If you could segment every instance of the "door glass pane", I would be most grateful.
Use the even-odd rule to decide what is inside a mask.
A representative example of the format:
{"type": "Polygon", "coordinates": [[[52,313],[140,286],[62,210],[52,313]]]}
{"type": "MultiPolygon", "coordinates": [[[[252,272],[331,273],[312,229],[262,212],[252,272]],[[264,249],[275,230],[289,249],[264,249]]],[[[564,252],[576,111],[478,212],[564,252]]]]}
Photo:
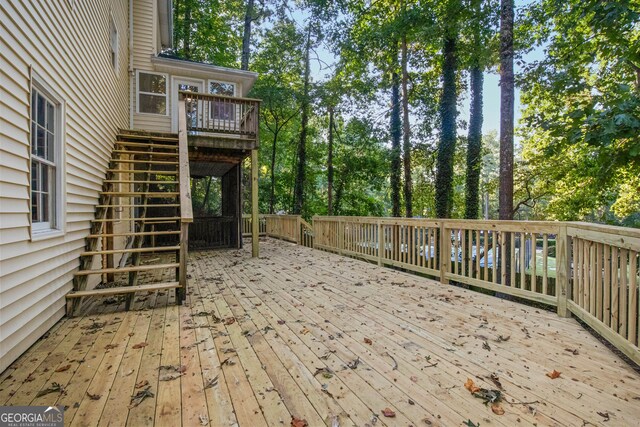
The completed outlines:
{"type": "Polygon", "coordinates": [[[179,85],[178,83],[179,91],[184,91],[199,92],[199,87],[195,85],[185,84],[180,83],[179,85]]]}

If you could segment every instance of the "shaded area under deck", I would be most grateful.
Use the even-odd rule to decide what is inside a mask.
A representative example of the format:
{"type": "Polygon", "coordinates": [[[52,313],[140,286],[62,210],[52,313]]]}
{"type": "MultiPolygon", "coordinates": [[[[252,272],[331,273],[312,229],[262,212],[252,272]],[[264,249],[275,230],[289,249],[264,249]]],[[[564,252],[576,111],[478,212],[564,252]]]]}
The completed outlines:
{"type": "Polygon", "coordinates": [[[292,415],[314,426],[329,424],[338,416],[341,426],[370,424],[394,426],[421,425],[460,425],[468,420],[481,425],[635,425],[640,417],[640,375],[572,319],[557,318],[556,314],[329,253],[270,239],[261,242],[262,258],[252,259],[249,249],[190,252],[187,300],[181,307],[173,304],[174,293],[161,291],[137,296],[131,312],[123,312],[124,302],[108,304],[98,298],[84,317],[63,320],[0,376],[0,405],[66,405],[66,425],[199,425],[232,426],[290,425],[292,415]],[[463,387],[469,377],[480,387],[497,388],[490,376],[495,373],[504,389],[503,415],[498,415],[463,387]],[[147,388],[152,394],[130,409],[131,396],[147,388]],[[37,397],[37,393],[56,382],[65,390],[37,397]],[[160,365],[177,367],[164,373],[178,378],[159,382],[160,365]],[[384,408],[391,408],[397,415],[392,419],[381,415],[384,408]],[[551,379],[545,374],[553,370],[561,371],[561,378],[551,379]]]}

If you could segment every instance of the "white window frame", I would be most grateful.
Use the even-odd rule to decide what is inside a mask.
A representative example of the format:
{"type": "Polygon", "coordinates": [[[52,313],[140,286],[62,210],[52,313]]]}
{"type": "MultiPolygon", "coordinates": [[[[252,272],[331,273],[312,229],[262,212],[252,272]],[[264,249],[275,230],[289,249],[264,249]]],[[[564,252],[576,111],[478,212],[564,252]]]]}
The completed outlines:
{"type": "Polygon", "coordinates": [[[171,107],[169,103],[169,75],[165,73],[152,72],[143,70],[136,70],[136,113],[158,117],[166,117],[170,115],[171,107]],[[140,74],[145,74],[156,75],[165,77],[165,114],[145,112],[140,112],[140,95],[163,96],[160,94],[149,92],[144,92],[140,91],[139,78],[140,74]]]}
{"type": "Polygon", "coordinates": [[[114,71],[118,72],[119,66],[119,32],[114,18],[111,13],[109,24],[109,51],[111,56],[110,61],[114,71]],[[115,32],[115,40],[112,38],[115,32]]]}
{"type": "MultiPolygon", "coordinates": [[[[211,83],[216,83],[229,84],[233,86],[233,95],[220,95],[223,96],[229,96],[236,97],[238,89],[238,83],[234,82],[214,79],[208,79],[207,82],[206,93],[208,94],[217,95],[211,93],[211,83]]],[[[223,123],[226,121],[236,121],[238,117],[238,112],[236,107],[236,111],[232,110],[234,115],[233,119],[223,119],[214,116],[214,110],[215,109],[211,108],[208,113],[209,115],[209,119],[213,120],[217,123],[223,123]]]]}
{"type": "Polygon", "coordinates": [[[33,241],[56,237],[63,235],[66,227],[65,207],[66,203],[65,166],[66,141],[65,116],[65,101],[41,76],[31,69],[31,84],[29,98],[29,217],[31,240],[33,241]],[[32,110],[36,107],[30,104],[34,90],[38,92],[54,105],[55,120],[54,125],[54,161],[55,169],[52,199],[49,206],[52,210],[49,215],[50,220],[46,222],[33,222],[32,217],[31,194],[32,190],[31,175],[32,160],[35,156],[32,153],[32,110]]]}

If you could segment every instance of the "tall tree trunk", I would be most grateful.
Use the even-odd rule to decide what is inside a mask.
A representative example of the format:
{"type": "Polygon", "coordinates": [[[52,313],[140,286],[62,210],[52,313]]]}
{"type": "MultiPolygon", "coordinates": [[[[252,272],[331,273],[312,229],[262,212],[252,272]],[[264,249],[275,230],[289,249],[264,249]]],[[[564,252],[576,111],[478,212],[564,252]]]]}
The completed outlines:
{"type": "Polygon", "coordinates": [[[274,132],[272,149],[271,164],[270,175],[271,183],[270,194],[269,213],[274,215],[275,199],[275,174],[276,158],[277,140],[279,131],[277,121],[275,127],[276,131],[274,132]]]}
{"type": "Polygon", "coordinates": [[[327,161],[328,173],[328,198],[327,196],[328,204],[328,215],[331,216],[333,215],[333,184],[334,178],[333,155],[333,151],[334,137],[333,133],[334,123],[334,110],[331,105],[329,108],[329,121],[328,144],[328,157],[327,161]]]}
{"type": "Polygon", "coordinates": [[[184,15],[183,28],[183,57],[186,59],[190,59],[191,57],[190,38],[191,40],[191,9],[192,5],[190,1],[185,1],[184,7],[185,7],[184,15]]]}
{"type": "Polygon", "coordinates": [[[301,131],[297,151],[297,169],[294,192],[294,198],[295,200],[293,213],[297,215],[301,214],[304,202],[304,194],[306,159],[306,145],[309,109],[310,100],[309,98],[310,76],[310,56],[311,34],[311,28],[309,25],[305,50],[304,92],[301,109],[301,131]]]}
{"type": "Polygon", "coordinates": [[[254,7],[254,0],[247,0],[246,11],[245,13],[244,26],[241,62],[241,70],[248,70],[249,68],[250,51],[251,29],[253,19],[254,7]]]}
{"type": "Polygon", "coordinates": [[[207,180],[208,178],[206,189],[201,208],[201,211],[207,215],[208,215],[208,201],[210,193],[211,185],[212,181],[212,177],[208,175],[207,180]]]}
{"type": "Polygon", "coordinates": [[[457,59],[456,48],[456,34],[448,34],[444,36],[443,51],[444,60],[443,67],[443,88],[440,103],[441,133],[437,156],[437,164],[435,196],[436,214],[437,218],[447,218],[451,216],[452,206],[453,163],[454,159],[456,139],[456,124],[457,114],[456,103],[457,99],[456,84],[457,59]]]}
{"type": "Polygon", "coordinates": [[[401,148],[400,144],[401,134],[400,89],[400,79],[395,68],[397,64],[397,58],[394,62],[394,69],[392,75],[392,83],[391,100],[392,106],[390,122],[390,132],[392,141],[391,160],[391,172],[390,179],[391,183],[392,217],[400,217],[400,197],[401,175],[401,148]]]}
{"type": "Polygon", "coordinates": [[[471,99],[470,112],[470,121],[468,135],[467,162],[466,177],[466,191],[465,218],[470,219],[477,219],[479,208],[479,183],[481,168],[482,132],[483,116],[483,72],[480,66],[476,64],[472,68],[470,72],[471,99]]]}
{"type": "Polygon", "coordinates": [[[513,220],[513,182],[514,128],[514,83],[513,60],[514,55],[513,38],[514,0],[501,0],[500,31],[500,88],[501,92],[500,115],[500,179],[499,202],[499,220],[513,220]]]}
{"type": "Polygon", "coordinates": [[[402,83],[403,131],[403,147],[404,183],[405,214],[407,218],[413,217],[412,210],[412,185],[411,162],[411,151],[410,134],[408,92],[408,63],[407,40],[405,33],[402,38],[402,53],[401,57],[402,75],[402,83]]]}

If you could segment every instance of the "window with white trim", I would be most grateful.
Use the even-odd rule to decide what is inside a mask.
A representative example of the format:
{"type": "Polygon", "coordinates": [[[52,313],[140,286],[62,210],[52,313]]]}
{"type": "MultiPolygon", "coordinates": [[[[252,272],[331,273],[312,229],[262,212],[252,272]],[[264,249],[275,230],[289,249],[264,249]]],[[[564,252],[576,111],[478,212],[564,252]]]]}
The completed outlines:
{"type": "Polygon", "coordinates": [[[111,17],[110,22],[110,31],[109,29],[110,37],[110,46],[111,64],[113,69],[117,71],[119,62],[118,54],[119,48],[119,40],[117,28],[114,21],[113,17],[111,17]]]}
{"type": "Polygon", "coordinates": [[[138,71],[137,76],[137,88],[138,96],[137,109],[139,113],[143,113],[163,115],[167,115],[168,95],[168,80],[166,75],[162,74],[151,73],[138,71]]]}
{"type": "Polygon", "coordinates": [[[34,80],[31,95],[31,190],[31,215],[32,231],[37,232],[49,231],[61,228],[62,194],[62,147],[61,102],[56,99],[34,80]]]}

